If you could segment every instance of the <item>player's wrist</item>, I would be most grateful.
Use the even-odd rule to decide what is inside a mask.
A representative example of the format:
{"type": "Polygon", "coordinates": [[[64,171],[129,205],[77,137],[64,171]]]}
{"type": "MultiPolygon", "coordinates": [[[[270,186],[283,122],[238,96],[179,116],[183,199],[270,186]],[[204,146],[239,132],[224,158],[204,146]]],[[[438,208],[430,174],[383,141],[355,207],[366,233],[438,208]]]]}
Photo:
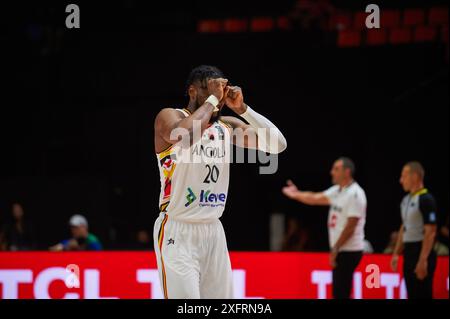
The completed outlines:
{"type": "Polygon", "coordinates": [[[235,112],[240,116],[241,116],[245,113],[247,112],[248,108],[248,106],[244,103],[243,103],[237,108],[236,108],[235,112]]]}
{"type": "Polygon", "coordinates": [[[426,263],[428,258],[424,256],[420,256],[419,259],[419,263],[426,263]]]}
{"type": "Polygon", "coordinates": [[[209,103],[210,104],[214,107],[213,112],[219,111],[219,108],[216,106],[218,106],[220,101],[219,100],[214,94],[212,94],[206,99],[205,103],[209,103]]]}
{"type": "Polygon", "coordinates": [[[243,102],[243,107],[245,108],[243,112],[239,114],[242,117],[247,120],[247,117],[252,116],[255,112],[251,107],[244,103],[243,102]]]}

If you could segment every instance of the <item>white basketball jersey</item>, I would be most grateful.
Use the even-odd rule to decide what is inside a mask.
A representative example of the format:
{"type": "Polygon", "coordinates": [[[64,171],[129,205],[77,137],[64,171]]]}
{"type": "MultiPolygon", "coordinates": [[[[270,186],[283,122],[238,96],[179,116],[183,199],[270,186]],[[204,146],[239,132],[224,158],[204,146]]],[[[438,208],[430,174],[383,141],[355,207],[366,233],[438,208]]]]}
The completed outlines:
{"type": "MultiPolygon", "coordinates": [[[[182,148],[180,143],[174,144],[164,151],[157,154],[158,165],[160,173],[161,187],[159,202],[160,211],[168,214],[169,218],[187,222],[208,222],[216,220],[221,217],[226,203],[229,181],[229,166],[231,127],[219,120],[211,124],[203,133],[201,139],[189,147],[182,148]]],[[[191,113],[186,109],[176,109],[187,117],[191,113]]]]}
{"type": "Polygon", "coordinates": [[[341,189],[339,185],[335,185],[324,191],[325,196],[327,196],[330,202],[328,221],[329,243],[331,249],[335,245],[342,233],[350,217],[354,217],[358,218],[358,223],[352,235],[344,244],[340,249],[340,251],[362,251],[364,248],[364,244],[365,234],[364,230],[366,219],[366,215],[367,199],[364,191],[357,182],[354,182],[349,185],[341,189]]]}

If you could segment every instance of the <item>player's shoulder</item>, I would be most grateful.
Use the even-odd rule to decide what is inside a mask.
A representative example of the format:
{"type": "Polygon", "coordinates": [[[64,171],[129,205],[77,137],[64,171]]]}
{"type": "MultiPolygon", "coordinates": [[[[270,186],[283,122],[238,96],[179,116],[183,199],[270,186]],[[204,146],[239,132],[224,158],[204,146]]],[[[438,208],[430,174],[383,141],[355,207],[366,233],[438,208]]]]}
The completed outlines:
{"type": "Polygon", "coordinates": [[[169,119],[177,118],[181,118],[185,117],[184,113],[182,109],[165,107],[167,108],[165,108],[161,109],[158,113],[155,118],[155,124],[160,121],[163,121],[169,119]]]}
{"type": "Polygon", "coordinates": [[[429,192],[427,191],[419,195],[419,203],[423,202],[430,203],[435,203],[435,199],[433,195],[429,192]]]}
{"type": "Polygon", "coordinates": [[[419,194],[420,199],[421,198],[434,199],[434,197],[431,192],[427,189],[425,190],[419,194]]]}
{"type": "Polygon", "coordinates": [[[356,182],[354,182],[350,187],[349,191],[353,196],[365,199],[366,197],[366,195],[364,189],[356,182]]]}
{"type": "Polygon", "coordinates": [[[337,191],[341,188],[340,187],[339,185],[333,185],[329,187],[328,190],[333,191],[337,191]]]}
{"type": "Polygon", "coordinates": [[[340,189],[339,185],[333,185],[331,186],[327,189],[324,191],[322,192],[328,197],[335,195],[339,193],[339,189],[340,189]]]}
{"type": "Polygon", "coordinates": [[[158,112],[157,117],[162,115],[173,114],[182,115],[184,113],[182,109],[176,108],[164,107],[166,108],[163,108],[158,112]]]}

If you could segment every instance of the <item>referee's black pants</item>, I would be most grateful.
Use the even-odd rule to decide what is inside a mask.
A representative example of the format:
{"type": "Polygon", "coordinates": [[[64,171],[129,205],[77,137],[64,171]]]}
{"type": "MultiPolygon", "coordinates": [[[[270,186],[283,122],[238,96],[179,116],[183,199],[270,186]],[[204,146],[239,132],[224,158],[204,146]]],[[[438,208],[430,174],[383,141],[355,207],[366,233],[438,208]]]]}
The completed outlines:
{"type": "Polygon", "coordinates": [[[353,275],[354,271],[360,262],[362,257],[362,251],[353,251],[349,252],[339,252],[336,258],[336,266],[333,270],[333,299],[349,299],[350,297],[353,279],[353,275]]]}
{"type": "Polygon", "coordinates": [[[426,277],[422,280],[418,279],[415,273],[415,269],[419,259],[422,246],[422,242],[415,242],[413,243],[404,243],[404,247],[403,256],[404,256],[403,271],[408,295],[408,299],[432,299],[433,295],[433,279],[436,266],[437,258],[435,251],[432,249],[428,258],[428,272],[426,277]]]}

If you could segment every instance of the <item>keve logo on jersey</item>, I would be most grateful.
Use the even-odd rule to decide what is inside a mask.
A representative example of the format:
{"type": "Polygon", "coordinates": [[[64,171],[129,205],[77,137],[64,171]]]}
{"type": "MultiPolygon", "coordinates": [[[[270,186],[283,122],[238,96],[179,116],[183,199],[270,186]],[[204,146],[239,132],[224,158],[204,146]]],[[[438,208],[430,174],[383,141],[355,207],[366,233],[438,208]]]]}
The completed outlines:
{"type": "Polygon", "coordinates": [[[204,206],[216,207],[217,206],[224,206],[226,199],[226,194],[224,193],[213,193],[212,194],[210,190],[204,191],[206,190],[202,190],[200,194],[200,201],[199,206],[203,207],[204,206]]]}
{"type": "MultiPolygon", "coordinates": [[[[212,193],[211,190],[202,190],[200,191],[199,200],[199,206],[202,207],[207,206],[212,207],[223,206],[225,205],[226,197],[226,193],[212,193]]],[[[188,195],[187,193],[186,197],[188,201],[185,205],[185,207],[187,207],[193,203],[197,198],[197,197],[190,187],[187,189],[188,195]]]]}
{"type": "Polygon", "coordinates": [[[188,194],[186,195],[187,203],[185,203],[185,207],[187,207],[195,201],[197,197],[196,197],[194,193],[190,187],[189,186],[187,190],[188,194]]]}

